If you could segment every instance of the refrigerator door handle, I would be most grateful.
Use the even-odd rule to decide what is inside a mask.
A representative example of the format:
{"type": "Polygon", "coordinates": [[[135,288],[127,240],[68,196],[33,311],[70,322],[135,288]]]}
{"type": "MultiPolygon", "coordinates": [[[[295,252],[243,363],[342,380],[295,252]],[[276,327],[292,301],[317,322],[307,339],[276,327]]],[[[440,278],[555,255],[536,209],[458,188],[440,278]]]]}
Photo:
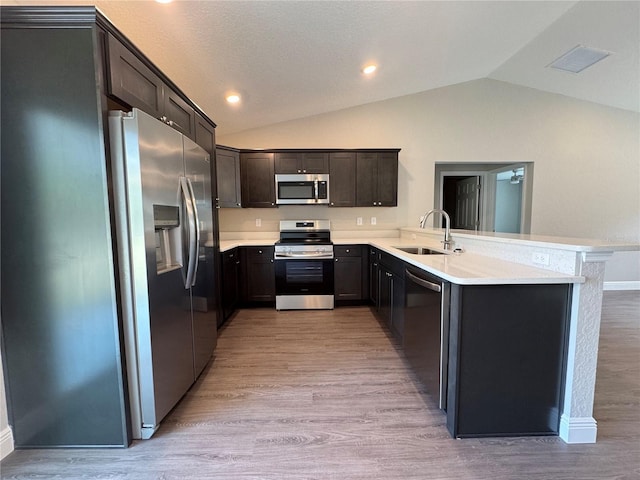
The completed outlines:
{"type": "Polygon", "coordinates": [[[196,283],[196,278],[199,262],[199,250],[201,239],[201,231],[196,200],[191,180],[187,178],[187,182],[191,199],[192,204],[194,221],[195,225],[195,238],[193,254],[189,254],[194,256],[192,257],[195,259],[194,263],[194,267],[190,286],[194,286],[196,283]]]}
{"type": "Polygon", "coordinates": [[[194,212],[194,204],[192,201],[192,193],[189,187],[188,179],[185,177],[180,177],[180,186],[187,218],[188,230],[188,250],[187,269],[185,281],[185,289],[189,289],[193,284],[195,273],[194,271],[197,265],[197,261],[196,224],[194,212]]]}

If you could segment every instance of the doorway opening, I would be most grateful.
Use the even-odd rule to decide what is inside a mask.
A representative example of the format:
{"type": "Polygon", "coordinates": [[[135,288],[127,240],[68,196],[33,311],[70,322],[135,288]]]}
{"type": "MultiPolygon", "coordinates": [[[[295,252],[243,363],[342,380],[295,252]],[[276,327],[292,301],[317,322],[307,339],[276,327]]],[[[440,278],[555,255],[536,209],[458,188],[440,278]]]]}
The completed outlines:
{"type": "MultiPolygon", "coordinates": [[[[448,175],[443,177],[442,208],[449,214],[451,221],[451,228],[457,229],[476,230],[480,230],[480,205],[481,175],[471,176],[448,175]]],[[[442,218],[443,225],[444,227],[444,218],[442,218]]]]}
{"type": "MultiPolygon", "coordinates": [[[[521,162],[517,163],[436,163],[435,172],[434,205],[446,211],[450,215],[452,228],[468,230],[509,233],[530,233],[531,223],[531,207],[533,176],[533,162],[521,162]]],[[[436,218],[433,225],[438,226],[438,221],[445,222],[436,218]]]]}

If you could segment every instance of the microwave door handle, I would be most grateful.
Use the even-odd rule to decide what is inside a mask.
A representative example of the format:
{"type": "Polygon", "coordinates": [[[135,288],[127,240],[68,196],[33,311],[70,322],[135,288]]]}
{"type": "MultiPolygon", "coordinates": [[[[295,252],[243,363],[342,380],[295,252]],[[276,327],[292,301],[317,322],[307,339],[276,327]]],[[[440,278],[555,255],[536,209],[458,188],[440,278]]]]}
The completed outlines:
{"type": "Polygon", "coordinates": [[[189,289],[192,285],[193,272],[195,264],[197,263],[195,244],[196,236],[196,227],[193,212],[193,204],[191,200],[191,195],[189,190],[189,186],[185,177],[180,177],[180,187],[187,219],[188,237],[188,255],[186,260],[187,266],[187,270],[185,280],[185,289],[189,289]]]}
{"type": "Polygon", "coordinates": [[[318,202],[319,200],[319,183],[317,179],[315,180],[314,181],[314,192],[315,202],[318,202]]]}
{"type": "Polygon", "coordinates": [[[195,226],[195,237],[193,253],[194,263],[194,267],[192,277],[191,286],[195,286],[197,273],[199,262],[199,251],[201,239],[201,231],[196,199],[194,192],[192,183],[191,179],[187,178],[187,182],[191,199],[193,211],[193,215],[195,226]]]}

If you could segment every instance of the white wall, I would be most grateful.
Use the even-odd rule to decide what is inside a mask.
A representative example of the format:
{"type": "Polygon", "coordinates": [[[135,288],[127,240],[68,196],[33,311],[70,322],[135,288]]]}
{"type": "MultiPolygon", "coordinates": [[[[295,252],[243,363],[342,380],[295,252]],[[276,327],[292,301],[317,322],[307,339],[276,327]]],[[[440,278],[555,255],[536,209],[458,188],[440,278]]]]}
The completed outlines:
{"type": "Polygon", "coordinates": [[[495,230],[496,232],[515,233],[520,233],[522,197],[522,183],[511,184],[510,180],[498,180],[496,184],[495,230]]]}
{"type": "MultiPolygon", "coordinates": [[[[604,106],[494,80],[483,79],[465,83],[230,135],[218,137],[218,143],[243,148],[299,148],[306,147],[369,148],[400,147],[399,204],[398,208],[338,209],[315,210],[314,206],[290,214],[336,219],[334,223],[342,229],[355,224],[355,216],[377,216],[379,228],[416,225],[420,214],[433,206],[434,162],[535,162],[531,234],[538,234],[603,239],[614,242],[640,242],[640,114],[604,106]]],[[[276,218],[291,217],[286,210],[235,209],[221,212],[222,231],[256,230],[254,220],[258,214],[263,220],[263,229],[276,225],[276,218]]],[[[607,281],[625,279],[640,280],[639,254],[624,254],[625,261],[612,261],[607,270],[607,281]]]]}

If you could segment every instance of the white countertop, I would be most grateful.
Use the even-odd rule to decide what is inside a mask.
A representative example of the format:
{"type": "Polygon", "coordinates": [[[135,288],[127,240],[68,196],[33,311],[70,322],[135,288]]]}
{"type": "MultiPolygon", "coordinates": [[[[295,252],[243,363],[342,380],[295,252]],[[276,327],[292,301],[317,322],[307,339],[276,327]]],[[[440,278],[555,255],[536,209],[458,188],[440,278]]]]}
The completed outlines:
{"type": "MultiPolygon", "coordinates": [[[[385,237],[381,238],[341,238],[333,239],[333,243],[337,245],[352,244],[367,244],[380,249],[408,263],[453,283],[464,285],[528,284],[584,283],[585,278],[581,276],[572,276],[548,270],[537,268],[466,252],[459,254],[452,253],[444,255],[420,255],[406,253],[394,247],[399,246],[422,246],[442,251],[439,242],[423,238],[416,240],[385,237]]],[[[243,246],[263,246],[272,245],[279,239],[275,238],[224,240],[219,243],[221,252],[243,246]]]]}
{"type": "MultiPolygon", "coordinates": [[[[452,236],[460,241],[464,239],[477,239],[488,240],[498,243],[514,244],[558,249],[583,252],[628,251],[635,251],[640,250],[640,244],[627,242],[617,242],[594,239],[549,236],[528,234],[518,234],[463,230],[455,229],[451,231],[452,236]]],[[[400,228],[401,231],[420,234],[438,232],[442,233],[445,230],[428,228],[424,229],[410,227],[400,228]]]]}
{"type": "Polygon", "coordinates": [[[246,239],[220,240],[220,251],[223,252],[239,247],[244,246],[273,246],[279,239],[276,233],[276,236],[272,238],[246,239]]]}
{"type": "Polygon", "coordinates": [[[451,282],[462,285],[530,284],[584,283],[585,278],[581,276],[574,276],[534,267],[467,252],[441,255],[420,255],[407,253],[393,247],[402,246],[422,246],[443,252],[441,243],[422,239],[418,240],[383,238],[363,242],[389,253],[406,262],[451,282]]]}

